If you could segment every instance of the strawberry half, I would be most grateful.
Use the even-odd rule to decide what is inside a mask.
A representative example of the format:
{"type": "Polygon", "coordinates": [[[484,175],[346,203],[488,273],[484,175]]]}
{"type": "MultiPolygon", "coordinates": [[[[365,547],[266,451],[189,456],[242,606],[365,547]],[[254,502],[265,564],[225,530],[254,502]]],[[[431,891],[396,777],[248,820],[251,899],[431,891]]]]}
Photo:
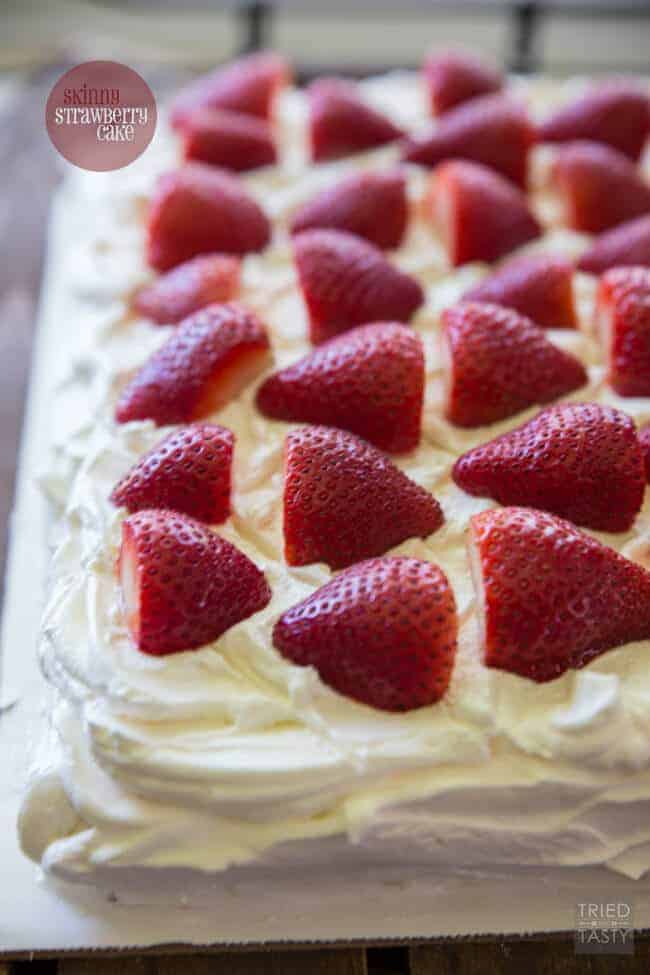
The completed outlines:
{"type": "Polygon", "coordinates": [[[334,570],[364,559],[382,554],[410,537],[427,537],[441,526],[444,516],[436,499],[423,488],[412,481],[379,450],[350,433],[322,426],[311,426],[292,431],[285,440],[284,514],[285,559],[289,565],[303,565],[324,561],[334,570]]]}
{"type": "Polygon", "coordinates": [[[580,270],[598,275],[616,266],[641,266],[650,267],[650,214],[621,225],[597,238],[582,256],[577,265],[580,270]]]}
{"type": "Polygon", "coordinates": [[[500,91],[503,86],[503,75],[493,67],[470,55],[460,51],[449,51],[428,56],[423,67],[424,82],[428,93],[432,114],[440,115],[460,104],[480,96],[500,91]]]}
{"type": "Polygon", "coordinates": [[[217,254],[204,254],[177,266],[137,293],[133,302],[134,310],[139,314],[159,324],[176,324],[184,318],[209,304],[228,301],[235,297],[239,290],[241,261],[235,257],[217,254]]]}
{"type": "Polygon", "coordinates": [[[581,668],[604,652],[634,641],[650,638],[650,573],[558,517],[532,509],[515,507],[481,512],[470,520],[470,551],[474,580],[480,603],[486,666],[508,671],[541,683],[555,679],[568,670],[581,668]]]}
{"type": "Polygon", "coordinates": [[[197,424],[181,428],[167,436],[137,462],[112,491],[111,500],[115,505],[126,507],[131,513],[148,508],[164,508],[183,513],[208,524],[219,524],[230,516],[231,473],[234,439],[232,432],[224,427],[211,424],[197,424]]]}
{"type": "Polygon", "coordinates": [[[640,430],[638,436],[644,460],[644,467],[647,482],[650,482],[650,423],[640,430]]]}
{"type": "Polygon", "coordinates": [[[637,267],[611,269],[600,280],[597,298],[596,319],[608,365],[608,380],[613,389],[621,396],[650,396],[650,268],[637,267]]]}
{"type": "Polygon", "coordinates": [[[444,696],[450,681],[456,650],[458,625],[454,595],[446,576],[437,565],[407,557],[386,557],[365,561],[346,570],[282,615],[273,630],[273,645],[286,659],[301,666],[314,666],[323,682],[345,696],[380,710],[402,712],[433,704],[444,696]]]}
{"type": "Polygon", "coordinates": [[[420,135],[407,137],[402,144],[402,160],[430,167],[449,159],[467,159],[491,168],[523,188],[526,184],[528,152],[534,140],[534,130],[523,105],[513,99],[497,94],[477,98],[449,112],[431,129],[420,135]]]}
{"type": "Polygon", "coordinates": [[[381,146],[394,141],[403,135],[403,131],[388,118],[363,101],[355,84],[338,78],[320,78],[308,87],[309,109],[309,135],[312,161],[319,162],[335,159],[381,146]]]}
{"type": "Polygon", "coordinates": [[[487,167],[469,161],[457,160],[440,164],[432,174],[429,191],[424,202],[425,213],[429,214],[443,239],[451,265],[455,267],[473,261],[492,262],[540,235],[542,228],[529,209],[526,197],[517,187],[487,167]]]}
{"type": "Polygon", "coordinates": [[[341,231],[316,229],[302,232],[294,237],[294,256],[300,285],[309,315],[311,342],[318,344],[354,326],[374,321],[389,320],[407,322],[424,301],[424,293],[418,282],[389,263],[380,250],[369,243],[353,235],[341,231]]]}
{"type": "Polygon", "coordinates": [[[577,358],[553,345],[535,323],[514,311],[486,303],[464,302],[444,311],[442,315],[444,349],[448,360],[446,416],[451,422],[462,427],[478,427],[505,419],[535,404],[545,404],[586,384],[587,375],[583,365],[577,358]]]}
{"type": "Polygon", "coordinates": [[[353,329],[328,341],[294,364],[266,379],[257,394],[257,406],[264,414],[276,419],[306,422],[338,427],[355,433],[384,451],[399,454],[413,449],[419,444],[424,386],[424,356],[421,339],[415,332],[399,323],[373,323],[353,329]]]}
{"type": "Polygon", "coordinates": [[[116,420],[121,423],[137,420],[151,419],[158,425],[182,423],[203,418],[216,411],[233,398],[270,363],[270,347],[266,330],[254,314],[236,304],[209,306],[184,320],[169,338],[138,371],[122,392],[116,408],[116,420]]]}
{"type": "Polygon", "coordinates": [[[195,80],[180,91],[172,103],[170,114],[171,124],[177,128],[182,128],[193,112],[200,108],[216,108],[266,119],[270,118],[276,93],[290,80],[291,71],[285,59],[272,52],[261,52],[241,58],[230,64],[195,80]]]}
{"type": "Polygon", "coordinates": [[[324,190],[300,209],[291,222],[291,233],[296,233],[313,228],[326,228],[349,232],[365,239],[382,249],[391,249],[399,246],[406,230],[408,219],[408,209],[405,178],[398,170],[355,174],[341,180],[333,186],[324,190]]]}
{"type": "Polygon", "coordinates": [[[274,164],[278,159],[270,125],[262,120],[248,115],[203,107],[189,116],[183,128],[183,151],[186,160],[194,160],[238,172],[246,171],[274,164]]]}
{"type": "Polygon", "coordinates": [[[269,221],[257,202],[247,194],[242,183],[233,175],[210,166],[198,163],[190,163],[176,171],[167,173],[160,177],[150,206],[147,227],[147,259],[150,266],[160,271],[167,270],[202,253],[219,252],[238,255],[261,250],[268,244],[271,234],[269,221]]]}
{"type": "Polygon", "coordinates": [[[643,456],[633,421],[622,411],[592,403],[554,405],[544,410],[528,422],[461,456],[453,467],[453,480],[470,495],[493,498],[503,505],[523,505],[550,511],[573,522],[599,531],[622,532],[630,528],[643,503],[645,484],[643,456]]]}
{"type": "Polygon", "coordinates": [[[597,233],[650,212],[650,188],[642,179],[636,167],[626,156],[607,146],[594,142],[574,142],[559,151],[554,170],[557,186],[564,203],[566,222],[574,229],[589,233],[597,233]]]}
{"type": "Polygon", "coordinates": [[[527,255],[511,260],[468,291],[463,297],[463,301],[475,301],[488,302],[510,308],[530,318],[538,325],[545,328],[577,328],[578,324],[572,287],[573,267],[569,261],[560,257],[544,255],[527,255]]]}
{"type": "Polygon", "coordinates": [[[243,552],[199,522],[175,512],[163,510],[144,510],[127,517],[122,526],[122,543],[117,564],[127,625],[134,642],[143,653],[160,656],[198,648],[214,641],[234,625],[264,608],[271,599],[271,591],[264,575],[243,552]]]}
{"type": "Polygon", "coordinates": [[[640,157],[650,127],[650,104],[646,94],[629,83],[612,81],[594,87],[575,101],[561,108],[538,127],[539,141],[559,143],[581,140],[591,140],[607,144],[635,160],[640,157]]]}

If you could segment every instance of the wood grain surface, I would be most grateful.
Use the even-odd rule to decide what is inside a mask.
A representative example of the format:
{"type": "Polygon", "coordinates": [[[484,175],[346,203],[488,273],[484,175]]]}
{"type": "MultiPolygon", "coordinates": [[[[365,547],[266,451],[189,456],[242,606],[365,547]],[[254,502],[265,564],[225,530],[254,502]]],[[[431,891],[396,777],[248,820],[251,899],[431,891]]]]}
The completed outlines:
{"type": "MultiPolygon", "coordinates": [[[[122,957],[23,961],[0,964],[0,975],[525,975],[566,975],[573,972],[606,975],[650,973],[650,941],[637,939],[634,956],[576,957],[571,939],[548,941],[481,943],[448,943],[423,947],[260,952],[205,955],[122,957]]],[[[57,159],[38,120],[42,117],[46,95],[54,79],[61,73],[61,66],[28,79],[9,97],[0,97],[0,170],[4,176],[0,189],[0,238],[3,242],[0,275],[0,510],[4,523],[10,511],[29,360],[38,303],[48,205],[59,171],[57,159]]],[[[5,532],[0,536],[0,563],[5,561],[5,532]]]]}

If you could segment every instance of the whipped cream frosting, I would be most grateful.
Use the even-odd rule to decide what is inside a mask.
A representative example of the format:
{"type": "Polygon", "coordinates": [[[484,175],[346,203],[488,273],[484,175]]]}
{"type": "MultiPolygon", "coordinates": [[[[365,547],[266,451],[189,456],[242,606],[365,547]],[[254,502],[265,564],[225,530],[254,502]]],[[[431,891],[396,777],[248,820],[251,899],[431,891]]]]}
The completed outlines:
{"type": "MultiPolygon", "coordinates": [[[[273,649],[270,632],[279,615],[332,577],[326,565],[289,568],[282,559],[282,441],[292,425],[264,418],[254,407],[255,384],[211,418],[235,433],[233,516],[216,530],[243,550],[266,574],[273,591],[271,604],[202,649],[156,659],[138,652],[129,639],[122,614],[115,565],[124,513],[107,501],[112,488],[139,457],[170,431],[146,422],[115,425],[112,408],[126,377],[166,340],[171,330],[134,318],[128,299],[150,276],[143,259],[144,217],[156,175],[178,163],[178,145],[162,126],[148,152],[128,169],[108,174],[74,172],[62,187],[60,204],[75,221],[63,269],[70,294],[70,320],[61,323],[61,341],[70,346],[70,368],[53,404],[53,452],[42,482],[57,509],[51,595],[43,623],[42,663],[57,692],[52,718],[56,746],[32,779],[18,823],[23,849],[49,871],[92,881],[106,867],[185,867],[217,872],[232,866],[326,862],[428,862],[452,868],[485,865],[572,865],[605,863],[635,878],[650,868],[650,640],[618,648],[546,685],[484,667],[466,547],[468,519],[495,502],[466,495],[451,481],[451,467],[459,453],[529,419],[536,407],[492,427],[462,431],[443,420],[438,314],[488,271],[484,264],[449,270],[441,243],[417,210],[428,176],[416,167],[406,168],[414,215],[406,239],[390,259],[420,280],[427,296],[413,323],[425,346],[427,383],[421,445],[396,463],[439,499],[446,524],[427,540],[410,539],[391,551],[439,563],[454,587],[461,624],[457,659],[449,691],[440,703],[405,714],[387,714],[349,700],[325,686],[313,669],[293,666],[273,649]]],[[[293,88],[282,94],[278,110],[281,164],[244,177],[274,222],[274,239],[265,253],[244,258],[242,302],[256,310],[269,328],[277,369],[309,352],[306,313],[293,269],[287,224],[296,207],[347,172],[389,165],[398,159],[395,146],[312,168],[305,157],[305,96],[293,88]]],[[[595,280],[578,273],[575,284],[581,329],[547,332],[549,339],[577,355],[588,366],[589,384],[569,398],[616,405],[642,424],[650,420],[650,399],[620,399],[605,385],[603,359],[592,328],[595,280]]],[[[588,239],[560,226],[560,208],[549,184],[550,149],[533,151],[532,203],[548,230],[523,251],[578,256],[588,239]]],[[[366,98],[411,130],[430,123],[419,79],[398,72],[362,83],[366,98]]],[[[510,85],[538,118],[577,93],[583,82],[514,81],[510,85]]],[[[647,501],[629,533],[595,537],[650,568],[650,506],[647,501]]]]}

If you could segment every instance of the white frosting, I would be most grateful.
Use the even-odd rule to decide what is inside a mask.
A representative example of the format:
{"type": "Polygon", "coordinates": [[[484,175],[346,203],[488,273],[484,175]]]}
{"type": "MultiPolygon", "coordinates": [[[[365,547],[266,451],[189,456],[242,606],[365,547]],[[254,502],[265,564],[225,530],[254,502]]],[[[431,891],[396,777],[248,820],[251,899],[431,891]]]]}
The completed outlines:
{"type": "MultiPolygon", "coordinates": [[[[65,206],[79,218],[67,259],[72,314],[60,333],[70,346],[71,371],[54,404],[55,448],[43,482],[62,510],[52,571],[53,587],[44,623],[42,655],[45,671],[60,693],[52,720],[60,741],[50,769],[36,778],[26,798],[19,827],[25,852],[56,873],[88,876],[103,866],[183,866],[216,871],[234,864],[268,864],[332,859],[332,838],[348,839],[336,848],[347,864],[352,858],[465,865],[607,863],[635,877],[650,867],[650,641],[622,647],[544,686],[483,667],[465,540],[469,517],[494,503],[463,494],[449,476],[458,453],[526,420],[535,409],[487,429],[459,431],[441,417],[442,364],[438,350],[438,313],[487,271],[478,264],[451,272],[432,229],[415,216],[403,246],[392,257],[398,266],[417,275],[428,296],[414,323],[424,342],[428,370],[422,445],[398,464],[439,499],[447,519],[442,529],[426,540],[409,540],[392,551],[438,562],[454,586],[461,622],[459,650],[450,690],[440,704],[401,715],[383,713],[353,702],[325,687],[314,670],[289,665],[271,646],[271,628],[280,614],[332,576],[325,565],[289,569],[281,556],[282,441],[290,425],[265,419],[254,409],[252,388],[213,417],[236,433],[233,517],[218,530],[262,567],[274,592],[269,606],[200,650],[156,659],[136,651],[125,629],[114,567],[123,516],[107,500],[114,483],[165,433],[148,422],[117,426],[111,410],[124,378],[167,338],[169,329],[133,319],[127,297],[148,277],[142,250],[144,208],[156,174],[175,162],[174,140],[163,130],[139,162],[116,174],[74,174],[63,189],[65,206]]],[[[304,165],[304,96],[291,89],[280,100],[282,164],[247,177],[247,183],[276,223],[273,244],[263,255],[245,258],[242,300],[260,313],[271,333],[277,368],[308,352],[305,311],[296,283],[285,225],[295,207],[345,172],[386,164],[397,157],[394,147],[317,168],[304,165]]],[[[600,352],[592,334],[593,280],[578,274],[576,284],[581,330],[548,332],[551,340],[577,354],[589,368],[589,385],[570,398],[616,404],[642,423],[650,419],[650,400],[620,400],[605,386],[600,352]]],[[[411,129],[426,122],[426,108],[415,76],[396,74],[363,83],[367,97],[411,129]]],[[[534,207],[551,225],[545,237],[526,249],[577,255],[586,239],[552,224],[559,209],[548,187],[549,151],[539,148],[534,157],[534,207]]],[[[597,536],[617,550],[650,566],[650,507],[646,504],[630,533],[597,536]]],[[[572,94],[574,85],[513,83],[537,115],[572,94]]],[[[408,173],[410,195],[417,205],[427,177],[414,167],[408,173]]]]}

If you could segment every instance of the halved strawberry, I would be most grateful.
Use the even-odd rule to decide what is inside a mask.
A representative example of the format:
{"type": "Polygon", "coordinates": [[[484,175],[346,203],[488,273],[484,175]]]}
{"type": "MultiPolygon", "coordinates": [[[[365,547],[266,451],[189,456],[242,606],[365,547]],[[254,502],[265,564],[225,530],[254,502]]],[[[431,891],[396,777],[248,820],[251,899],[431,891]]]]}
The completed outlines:
{"type": "Polygon", "coordinates": [[[608,367],[608,382],[620,396],[650,396],[650,268],[637,267],[611,269],[600,280],[597,298],[596,318],[608,367]]]}
{"type": "Polygon", "coordinates": [[[456,651],[458,623],[453,592],[443,571],[434,564],[407,557],[384,557],[365,561],[344,571],[304,600],[285,612],[274,627],[273,644],[282,655],[295,664],[315,667],[322,681],[340,693],[362,703],[385,711],[403,712],[433,704],[444,696],[450,681],[456,651]]]}
{"type": "Polygon", "coordinates": [[[523,188],[526,184],[528,152],[534,140],[534,130],[523,105],[509,97],[497,94],[477,98],[449,112],[431,129],[419,135],[406,137],[402,144],[402,160],[430,167],[449,159],[467,159],[491,168],[523,188]]]}
{"type": "Polygon", "coordinates": [[[635,166],[626,156],[607,146],[596,142],[574,142],[561,149],[555,163],[554,172],[556,183],[564,204],[566,222],[574,229],[590,233],[597,233],[650,212],[650,187],[644,182],[635,166]]]}
{"type": "Polygon", "coordinates": [[[318,162],[335,159],[390,143],[403,136],[403,131],[388,118],[363,101],[356,86],[352,83],[338,78],[320,78],[313,82],[308,88],[309,106],[309,135],[312,161],[318,162]]]}
{"type": "Polygon", "coordinates": [[[199,254],[213,252],[221,252],[239,255],[252,251],[260,251],[268,244],[271,234],[270,224],[262,209],[248,193],[236,176],[211,166],[198,163],[190,163],[175,171],[167,173],[160,177],[150,206],[147,227],[147,258],[149,265],[160,271],[165,271],[199,254]]]}
{"type": "Polygon", "coordinates": [[[175,324],[192,313],[211,303],[228,301],[237,296],[239,289],[241,261],[236,257],[217,254],[204,254],[178,265],[138,292],[133,299],[134,310],[139,314],[159,324],[175,324]]]}
{"type": "Polygon", "coordinates": [[[234,441],[233,433],[225,427],[212,424],[195,424],[180,429],[168,435],[134,465],[112,491],[111,500],[115,505],[126,507],[131,513],[148,508],[164,508],[183,513],[208,524],[219,524],[230,516],[231,471],[234,441]]]}
{"type": "Polygon", "coordinates": [[[581,257],[577,265],[580,270],[598,275],[616,266],[641,266],[650,267],[650,215],[625,223],[599,236],[581,257]]]}
{"type": "Polygon", "coordinates": [[[629,82],[609,81],[592,88],[576,100],[564,106],[539,126],[539,140],[545,142],[560,143],[586,139],[608,144],[636,161],[640,157],[650,126],[650,105],[647,94],[629,82]]]}
{"type": "Polygon", "coordinates": [[[424,385],[424,357],[421,339],[415,332],[399,323],[372,323],[351,330],[326,342],[301,360],[266,379],[257,394],[257,406],[264,414],[277,419],[323,424],[349,430],[385,451],[399,453],[414,449],[419,442],[424,385]]]}
{"type": "Polygon", "coordinates": [[[127,517],[122,526],[122,542],[118,562],[118,571],[127,626],[138,649],[145,653],[158,656],[199,648],[217,639],[231,627],[264,608],[271,599],[271,591],[264,575],[243,552],[199,522],[184,515],[165,510],[144,510],[127,517]]]}
{"type": "Polygon", "coordinates": [[[443,239],[451,265],[455,267],[471,261],[493,261],[540,235],[542,227],[529,209],[525,195],[514,185],[487,167],[463,159],[440,164],[432,174],[429,191],[424,203],[425,212],[431,217],[443,239]]]}
{"type": "Polygon", "coordinates": [[[282,56],[273,52],[260,52],[239,59],[191,82],[177,94],[171,106],[170,115],[172,126],[182,128],[191,114],[198,108],[217,108],[267,119],[271,117],[275,95],[290,79],[291,72],[288,64],[282,56]]]}
{"type": "Polygon", "coordinates": [[[374,321],[389,320],[407,322],[424,301],[423,289],[415,279],[394,267],[376,247],[354,235],[340,231],[316,229],[302,232],[294,237],[294,256],[300,285],[309,315],[311,342],[317,344],[356,325],[374,321]]]}
{"type": "Polygon", "coordinates": [[[208,108],[197,110],[189,116],[183,128],[183,147],[185,160],[194,160],[234,171],[241,172],[272,165],[277,161],[277,154],[270,125],[266,122],[249,115],[208,108]]]}
{"type": "Polygon", "coordinates": [[[503,505],[524,505],[553,512],[577,524],[601,531],[620,532],[630,528],[643,503],[645,484],[643,457],[633,422],[624,412],[594,403],[552,405],[523,425],[462,455],[453,466],[453,480],[471,495],[493,498],[503,505]]]}
{"type": "Polygon", "coordinates": [[[463,300],[487,302],[511,308],[530,318],[538,325],[545,328],[577,328],[578,324],[572,287],[573,267],[569,261],[561,257],[546,255],[526,255],[509,261],[473,287],[463,296],[463,300]]]}
{"type": "Polygon", "coordinates": [[[650,424],[646,424],[639,432],[638,436],[644,460],[644,465],[646,481],[650,483],[650,424]]]}
{"type": "Polygon", "coordinates": [[[558,517],[528,508],[513,507],[482,512],[470,520],[470,556],[483,626],[484,657],[486,666],[515,673],[540,683],[555,679],[568,670],[580,668],[610,649],[635,641],[650,638],[650,573],[558,517]]]}
{"type": "Polygon", "coordinates": [[[170,337],[136,373],[121,394],[116,409],[116,420],[121,423],[137,420],[151,419],[158,425],[181,423],[203,418],[216,411],[233,398],[270,363],[270,346],[265,328],[253,313],[236,304],[208,306],[184,320],[170,337]]]}
{"type": "Polygon", "coordinates": [[[577,358],[554,345],[547,339],[544,331],[529,319],[512,310],[482,302],[464,302],[442,312],[443,346],[449,364],[446,375],[447,389],[446,415],[451,422],[461,427],[476,427],[493,423],[512,416],[534,404],[545,404],[582,386],[588,380],[585,368],[577,358]]]}
{"type": "Polygon", "coordinates": [[[348,176],[323,191],[299,209],[291,223],[291,233],[317,228],[328,228],[352,233],[369,241],[382,249],[398,248],[405,233],[408,220],[408,208],[405,178],[398,170],[357,173],[348,176]]]}
{"type": "Polygon", "coordinates": [[[503,76],[496,68],[467,53],[460,51],[449,51],[438,53],[432,53],[426,58],[423,68],[424,81],[428,92],[432,115],[439,115],[460,104],[482,95],[498,92],[503,86],[503,76]]]}
{"type": "Polygon", "coordinates": [[[380,555],[408,538],[428,536],[438,529],[444,520],[440,506],[432,495],[412,481],[379,450],[350,433],[322,426],[311,426],[292,431],[285,440],[284,514],[285,559],[290,566],[324,562],[334,569],[345,567],[362,559],[380,555]]]}

